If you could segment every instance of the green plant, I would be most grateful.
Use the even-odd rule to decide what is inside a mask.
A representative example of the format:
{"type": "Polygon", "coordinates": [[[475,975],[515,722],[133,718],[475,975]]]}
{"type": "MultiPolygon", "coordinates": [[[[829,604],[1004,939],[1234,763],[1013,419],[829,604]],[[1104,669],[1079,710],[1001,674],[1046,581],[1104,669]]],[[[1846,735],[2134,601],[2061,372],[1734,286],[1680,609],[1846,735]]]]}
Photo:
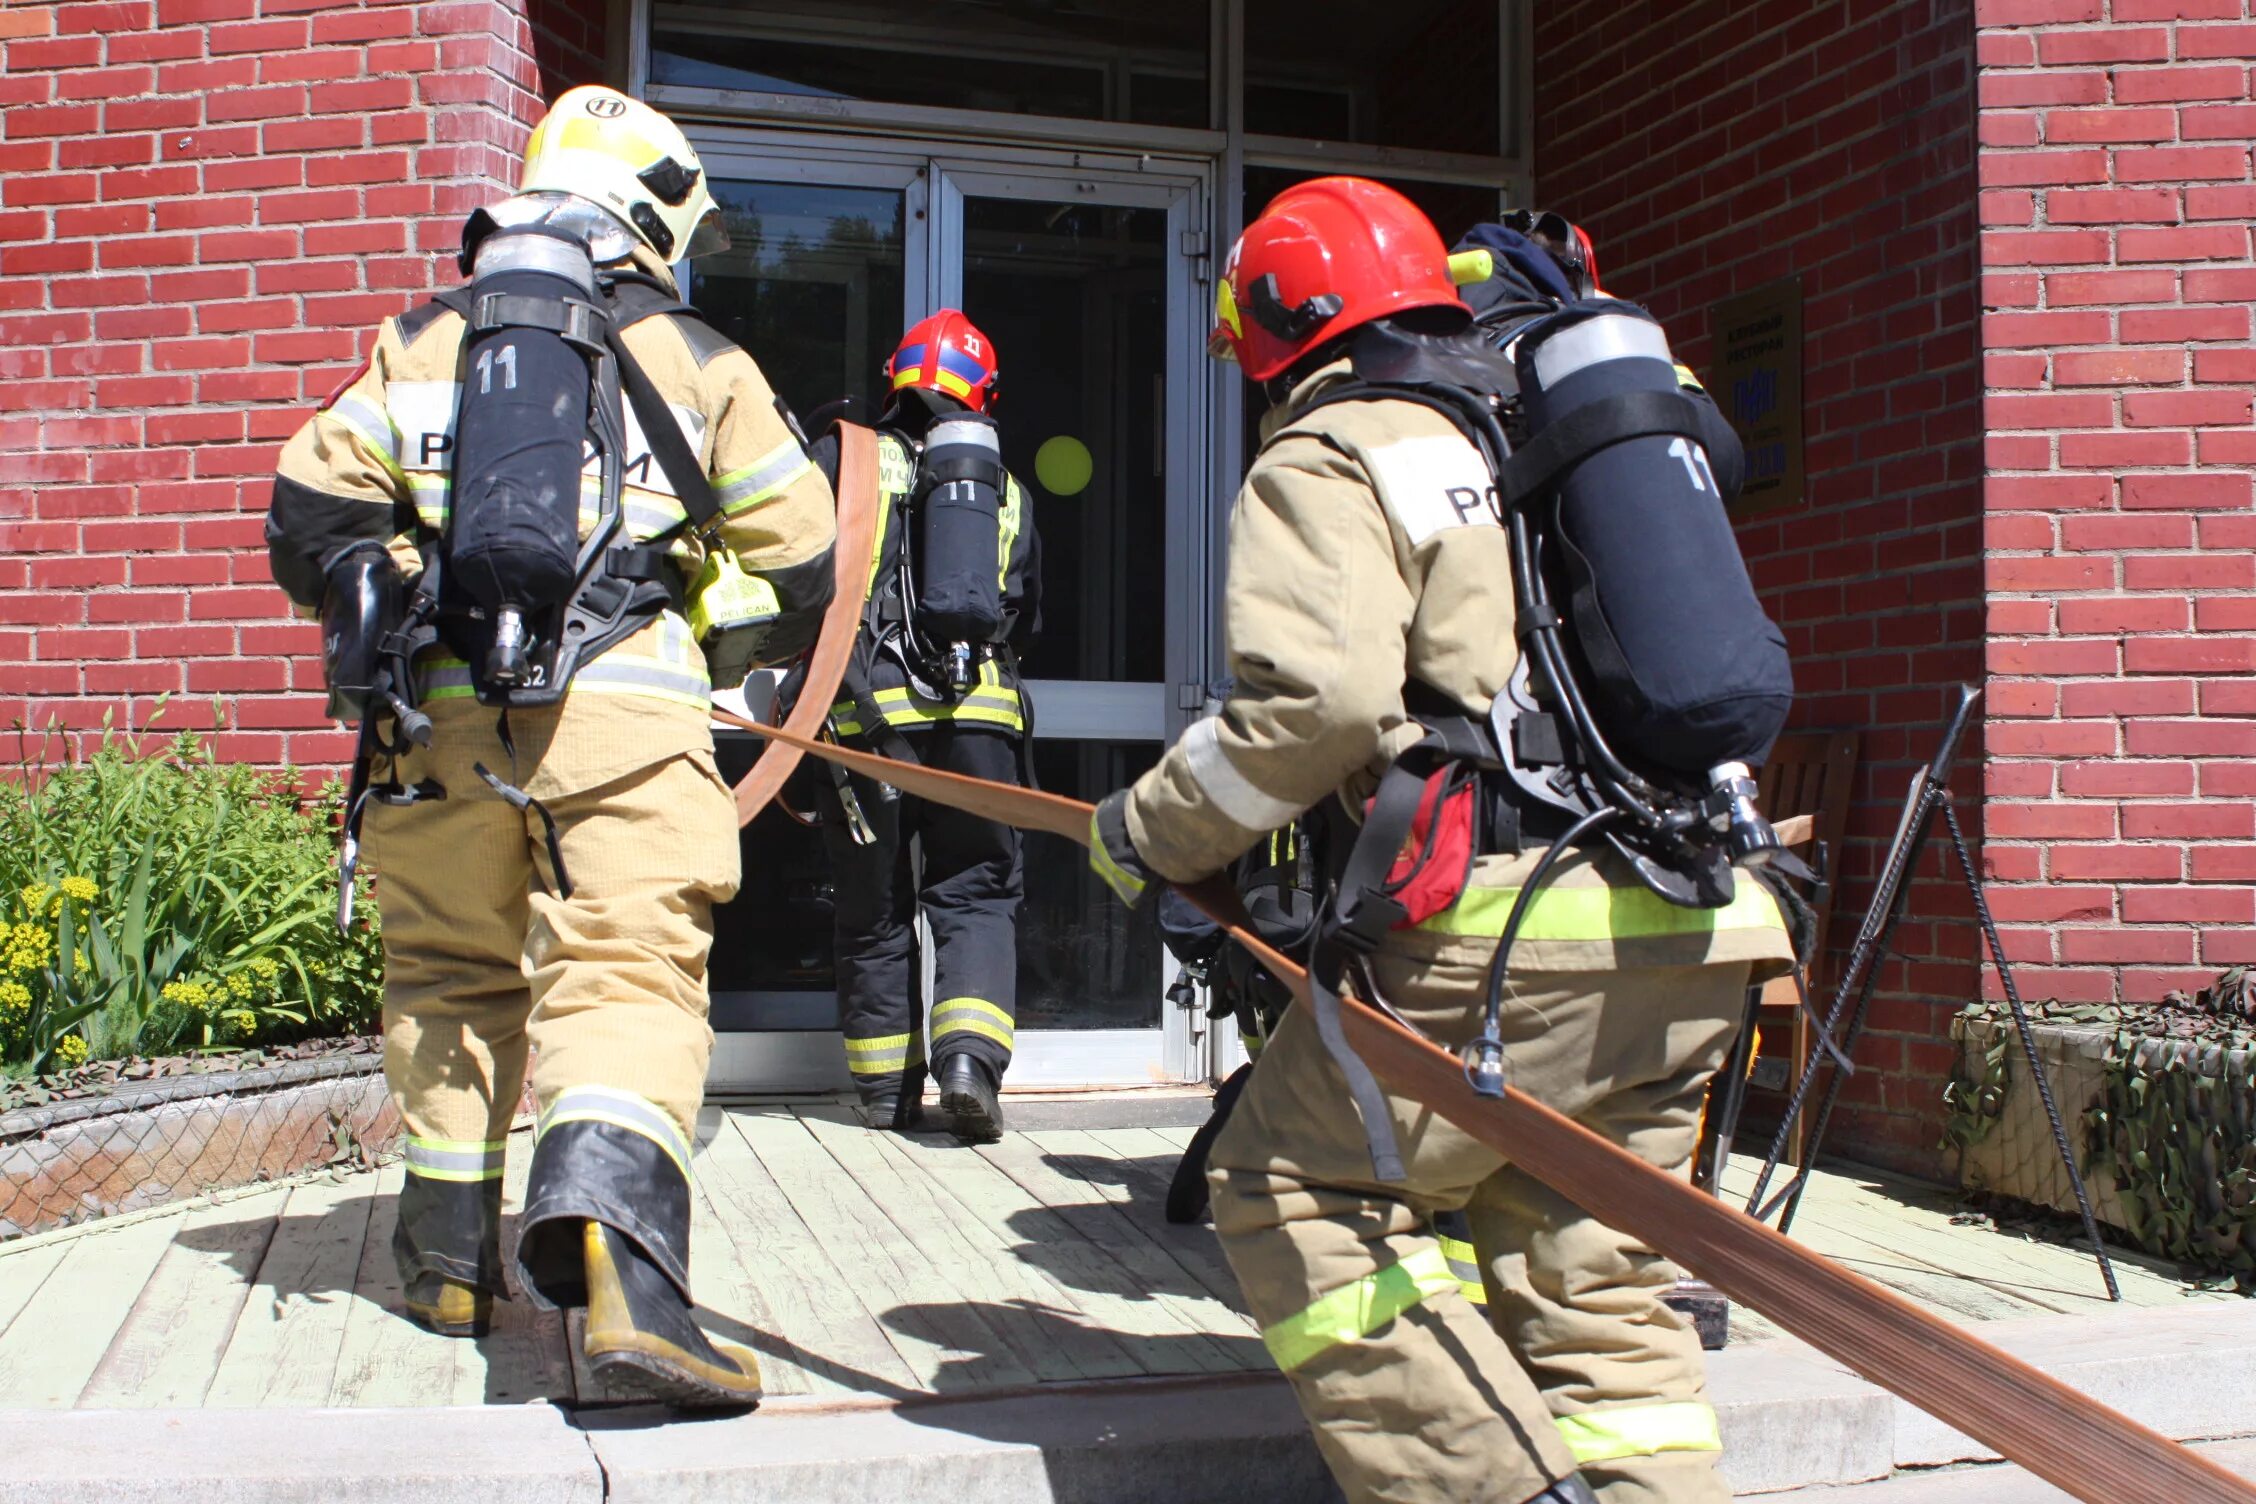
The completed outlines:
{"type": "Polygon", "coordinates": [[[19,727],[15,779],[0,785],[0,895],[15,892],[26,910],[13,916],[9,943],[44,957],[38,968],[15,969],[16,950],[0,952],[0,1059],[37,1067],[48,1059],[287,1041],[305,1035],[361,1031],[373,1025],[380,999],[380,957],[374,907],[351,935],[335,929],[334,831],[343,796],[333,780],[308,796],[295,775],[216,762],[204,740],[187,732],[163,738],[106,724],[97,746],[85,756],[50,760],[54,737],[19,727]]]}

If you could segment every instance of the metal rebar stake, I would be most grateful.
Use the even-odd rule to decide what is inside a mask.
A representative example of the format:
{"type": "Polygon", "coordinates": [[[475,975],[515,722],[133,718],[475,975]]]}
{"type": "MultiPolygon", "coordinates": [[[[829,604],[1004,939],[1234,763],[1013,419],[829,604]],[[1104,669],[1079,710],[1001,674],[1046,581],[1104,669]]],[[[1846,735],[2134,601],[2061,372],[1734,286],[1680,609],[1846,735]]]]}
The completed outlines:
{"type": "Polygon", "coordinates": [[[2086,1187],[2032,1035],[2027,1014],[1980,882],[1953,806],[1946,793],[1940,804],[1962,873],[1965,878],[1990,951],[1996,965],[2033,1082],[2040,1096],[2057,1150],[2067,1172],[2084,1227],[2097,1260],[2111,1302],[2122,1299],[2109,1254],[2104,1247],[2086,1187]]]}

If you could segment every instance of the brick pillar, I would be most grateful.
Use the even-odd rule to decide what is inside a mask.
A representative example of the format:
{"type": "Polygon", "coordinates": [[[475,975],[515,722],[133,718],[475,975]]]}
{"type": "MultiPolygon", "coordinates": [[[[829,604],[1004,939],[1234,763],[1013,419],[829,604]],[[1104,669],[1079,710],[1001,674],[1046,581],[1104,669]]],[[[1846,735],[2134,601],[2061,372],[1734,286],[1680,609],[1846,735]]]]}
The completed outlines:
{"type": "Polygon", "coordinates": [[[462,213],[505,188],[541,92],[599,74],[600,0],[560,3],[528,21],[526,0],[378,4],[317,0],[108,0],[0,6],[0,622],[0,720],[89,728],[109,712],[145,723],[156,695],[173,695],[163,726],[210,726],[215,696],[231,725],[222,752],[265,762],[336,763],[350,747],[322,721],[316,632],[290,620],[267,571],[260,528],[278,445],[359,361],[377,318],[407,307],[443,277],[462,213]]]}
{"type": "Polygon", "coordinates": [[[2248,221],[2256,212],[2249,77],[2256,37],[2246,0],[1978,0],[1988,482],[1985,489],[1990,688],[1987,846],[1995,909],[2029,996],[2149,1002],[2256,951],[2256,604],[2251,318],[2256,282],[2248,221]]]}
{"type": "MultiPolygon", "coordinates": [[[[1890,0],[1854,6],[1784,0],[1549,0],[1537,8],[1535,163],[1539,202],[1591,228],[1609,290],[1653,309],[1682,359],[1712,378],[1715,304],[1790,274],[1803,286],[1806,497],[1801,507],[1745,518],[1738,534],[1757,590],[1788,636],[1798,688],[1795,729],[1857,729],[1864,735],[1831,937],[1836,971],[1874,887],[1913,770],[1933,752],[1960,683],[1981,673],[1980,462],[1972,0],[1890,0]]],[[[1940,1085],[1951,1064],[1946,1021],[1978,988],[1968,896],[1935,852],[1917,875],[1892,958],[1880,971],[1866,1033],[1832,1131],[1835,1151],[1913,1171],[1934,1172],[1940,1085]]],[[[1970,836],[1980,839],[1980,810],[1964,800],[1970,836]]]]}

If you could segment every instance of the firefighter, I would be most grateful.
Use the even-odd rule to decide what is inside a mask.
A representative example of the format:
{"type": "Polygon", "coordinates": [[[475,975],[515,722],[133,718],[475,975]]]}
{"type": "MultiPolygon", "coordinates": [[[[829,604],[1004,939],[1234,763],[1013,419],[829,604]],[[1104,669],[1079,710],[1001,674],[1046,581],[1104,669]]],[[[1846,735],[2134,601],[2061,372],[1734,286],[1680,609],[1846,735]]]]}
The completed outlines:
{"type": "MultiPolygon", "coordinates": [[[[885,368],[891,392],[878,424],[880,519],[862,635],[830,724],[841,738],[949,771],[1015,784],[1026,771],[1029,706],[1016,657],[1038,629],[1039,551],[1026,491],[1003,467],[993,418],[999,368],[993,344],[957,309],[944,309],[909,328],[885,368]]],[[[850,1073],[873,1124],[898,1130],[917,1127],[929,1073],[950,1131],[967,1142],[993,1141],[1004,1127],[998,1092],[1013,1053],[1017,972],[1015,922],[1024,891],[1019,834],[1007,825],[908,797],[856,775],[837,780],[841,816],[823,827],[834,880],[839,1017],[850,1073]],[[914,937],[920,906],[934,942],[934,993],[926,1010],[914,937]]],[[[835,446],[825,439],[814,445],[818,464],[835,466],[835,446]]]]}
{"type": "Polygon", "coordinates": [[[536,1305],[584,1308],[588,1366],[617,1388],[685,1406],[742,1405],[760,1397],[752,1354],[708,1339],[690,1317],[690,1157],[712,1039],[707,1020],[712,911],[739,887],[737,824],[708,730],[711,683],[803,649],[832,590],[833,498],[754,361],[681,305],[669,263],[727,243],[696,154],[670,119],[614,90],[586,86],[560,96],[530,140],[518,195],[473,215],[464,234],[469,285],[379,325],[369,358],[284,447],[266,531],[275,578],[300,607],[319,608],[381,549],[415,603],[411,696],[389,712],[400,731],[366,814],[372,858],[382,870],[387,1082],[404,1123],[405,1174],[394,1243],[410,1317],[444,1335],[482,1334],[505,1287],[499,1244],[504,1147],[531,1058],[538,1123],[515,1265],[536,1305]],[[566,560],[600,526],[606,545],[546,608],[512,571],[510,544],[539,544],[560,517],[566,560]]]}
{"type": "MultiPolygon", "coordinates": [[[[1217,714],[1194,724],[1146,776],[1098,805],[1091,865],[1130,904],[1156,882],[1212,875],[1264,833],[1332,796],[1343,821],[1437,716],[1483,724],[1518,659],[1508,550],[1490,467],[1457,426],[1431,407],[1365,387],[1357,400],[1321,403],[1363,375],[1353,357],[1367,349],[1401,357],[1399,380],[1448,379],[1487,356],[1451,283],[1441,238],[1412,204],[1378,184],[1334,177],[1287,189],[1244,231],[1220,285],[1213,352],[1236,361],[1272,404],[1232,521],[1225,636],[1236,689],[1217,714]]],[[[1362,1112],[1350,1066],[1322,1041],[1316,1007],[1293,1007],[1269,1042],[1212,1153],[1215,1222],[1251,1308],[1349,1499],[1512,1504],[1701,1504],[1728,1499],[1696,1335],[1660,1302],[1675,1273],[1655,1252],[1607,1228],[1414,1100],[1371,1086],[1362,1112]],[[1486,1311],[1458,1282],[1473,1248],[1486,1263],[1486,1311]],[[1390,1128],[1400,1174],[1381,1176],[1373,1146],[1390,1128]],[[1437,1244],[1433,1219],[1462,1211],[1437,1244]]],[[[1535,889],[1514,950],[1500,1026],[1508,1082],[1659,1166],[1678,1172],[1692,1152],[1703,1088],[1736,1025],[1751,966],[1789,956],[1775,901],[1750,881],[1722,908],[1676,908],[1646,889],[1618,857],[1575,846],[1535,889]]],[[[1418,923],[1377,933],[1350,980],[1447,1048],[1469,1046],[1484,1029],[1486,980],[1508,912],[1562,828],[1540,805],[1518,811],[1513,843],[1475,847],[1455,900],[1418,923]]]]}

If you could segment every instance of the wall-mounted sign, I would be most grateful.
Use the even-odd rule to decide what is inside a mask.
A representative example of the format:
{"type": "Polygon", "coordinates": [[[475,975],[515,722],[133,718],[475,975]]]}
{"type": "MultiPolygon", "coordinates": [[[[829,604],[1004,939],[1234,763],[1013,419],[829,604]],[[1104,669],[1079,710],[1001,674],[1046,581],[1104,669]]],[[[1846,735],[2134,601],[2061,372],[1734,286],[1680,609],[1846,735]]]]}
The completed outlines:
{"type": "Polygon", "coordinates": [[[1802,294],[1798,278],[1787,278],[1716,304],[1712,314],[1713,396],[1739,435],[1745,451],[1747,477],[1735,513],[1763,512],[1800,505],[1805,496],[1802,408],[1802,294]]]}

